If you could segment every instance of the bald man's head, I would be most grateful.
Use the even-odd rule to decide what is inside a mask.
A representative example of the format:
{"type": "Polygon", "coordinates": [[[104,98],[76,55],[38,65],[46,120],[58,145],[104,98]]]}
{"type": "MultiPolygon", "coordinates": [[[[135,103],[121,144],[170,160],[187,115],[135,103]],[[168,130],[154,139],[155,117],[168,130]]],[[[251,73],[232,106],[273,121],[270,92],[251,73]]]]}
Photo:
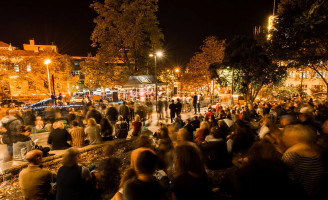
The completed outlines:
{"type": "Polygon", "coordinates": [[[42,159],[42,155],[43,155],[42,151],[38,150],[33,150],[29,152],[26,155],[26,159],[30,164],[37,165],[41,163],[42,159]]]}

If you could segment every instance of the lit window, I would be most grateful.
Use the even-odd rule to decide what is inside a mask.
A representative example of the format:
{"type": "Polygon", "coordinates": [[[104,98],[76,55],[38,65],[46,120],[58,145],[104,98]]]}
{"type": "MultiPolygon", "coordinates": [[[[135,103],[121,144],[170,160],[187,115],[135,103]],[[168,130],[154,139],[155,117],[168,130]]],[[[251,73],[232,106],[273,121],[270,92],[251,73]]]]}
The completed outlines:
{"type": "Polygon", "coordinates": [[[310,77],[309,72],[310,71],[306,71],[306,78],[309,78],[310,77]]]}
{"type": "Polygon", "coordinates": [[[14,70],[15,72],[19,72],[19,65],[15,64],[14,66],[14,70]]]}
{"type": "Polygon", "coordinates": [[[31,67],[29,63],[27,66],[27,72],[30,72],[31,71],[31,67]]]}

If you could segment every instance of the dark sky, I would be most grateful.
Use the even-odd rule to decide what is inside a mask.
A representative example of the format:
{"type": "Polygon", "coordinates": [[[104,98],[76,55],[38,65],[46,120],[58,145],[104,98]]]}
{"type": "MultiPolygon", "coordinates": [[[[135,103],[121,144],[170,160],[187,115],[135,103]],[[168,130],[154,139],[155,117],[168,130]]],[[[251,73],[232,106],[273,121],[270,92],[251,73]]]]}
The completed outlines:
{"type": "MultiPolygon", "coordinates": [[[[159,17],[160,25],[165,37],[164,47],[165,53],[172,62],[178,64],[185,64],[199,48],[206,36],[214,35],[221,39],[230,38],[236,35],[246,34],[251,36],[254,25],[265,25],[268,17],[272,12],[273,0],[159,0],[159,17]]],[[[93,20],[95,14],[89,7],[92,0],[10,0],[1,2],[0,9],[1,28],[0,35],[0,41],[6,42],[22,48],[23,43],[28,43],[29,38],[34,38],[37,44],[51,44],[53,41],[59,48],[60,53],[79,56],[85,56],[90,52],[95,53],[95,49],[91,48],[90,36],[94,27],[93,20]]]]}

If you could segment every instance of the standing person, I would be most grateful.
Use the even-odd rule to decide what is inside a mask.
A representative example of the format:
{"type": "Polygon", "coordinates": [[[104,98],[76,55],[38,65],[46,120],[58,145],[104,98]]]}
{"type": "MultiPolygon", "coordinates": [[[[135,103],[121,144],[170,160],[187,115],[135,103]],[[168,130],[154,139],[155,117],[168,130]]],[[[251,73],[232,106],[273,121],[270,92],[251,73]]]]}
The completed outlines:
{"type": "Polygon", "coordinates": [[[198,111],[200,114],[200,107],[201,99],[202,97],[200,93],[199,93],[197,97],[197,105],[198,111]]]}
{"type": "Polygon", "coordinates": [[[196,92],[195,95],[193,97],[193,104],[194,110],[194,114],[197,114],[197,104],[198,100],[196,92]]]}
{"type": "Polygon", "coordinates": [[[98,124],[97,124],[95,119],[91,118],[87,120],[87,127],[85,129],[85,134],[87,135],[87,139],[91,145],[96,144],[98,144],[102,142],[101,135],[101,126],[98,124]]]}
{"type": "Polygon", "coordinates": [[[75,120],[71,122],[72,128],[69,132],[72,138],[72,147],[83,147],[84,145],[84,137],[85,135],[83,127],[81,127],[79,126],[79,122],[76,120],[75,120]]]}
{"type": "MultiPolygon", "coordinates": [[[[163,103],[164,103],[164,107],[165,117],[168,118],[168,105],[169,107],[167,99],[165,97],[163,103]]],[[[164,115],[163,116],[164,118],[164,115]]]]}
{"type": "Polygon", "coordinates": [[[22,122],[16,117],[16,110],[8,110],[8,115],[4,117],[1,121],[2,126],[6,129],[6,133],[4,135],[6,136],[7,140],[7,142],[6,142],[9,155],[10,156],[6,159],[8,160],[11,160],[13,156],[13,143],[15,142],[16,136],[18,136],[20,133],[20,127],[22,126],[22,122]]]}
{"type": "Polygon", "coordinates": [[[147,118],[151,124],[152,120],[153,105],[152,103],[148,98],[146,102],[147,110],[147,118]]]}
{"type": "Polygon", "coordinates": [[[176,114],[179,118],[180,116],[181,118],[180,113],[181,115],[182,105],[179,98],[177,99],[176,110],[176,114]]]}
{"type": "Polygon", "coordinates": [[[51,183],[56,181],[56,174],[53,173],[46,169],[43,169],[40,165],[42,162],[42,155],[43,155],[42,151],[38,150],[32,150],[26,154],[26,160],[27,160],[29,164],[27,168],[23,169],[19,174],[19,185],[22,190],[23,195],[25,199],[47,199],[49,198],[49,194],[51,190],[51,183]]]}
{"type": "Polygon", "coordinates": [[[112,126],[114,126],[116,122],[117,118],[119,114],[118,110],[115,108],[113,104],[111,104],[107,111],[106,115],[110,122],[111,122],[112,126]]]}
{"type": "Polygon", "coordinates": [[[127,122],[128,126],[128,131],[129,129],[129,115],[130,111],[127,105],[126,104],[125,100],[121,106],[120,106],[119,110],[119,114],[123,116],[123,120],[127,122]]]}
{"type": "Polygon", "coordinates": [[[170,105],[169,106],[170,111],[171,123],[173,123],[175,117],[176,109],[176,103],[175,105],[174,100],[172,100],[170,105]]]}
{"type": "Polygon", "coordinates": [[[87,183],[91,180],[91,175],[88,169],[78,164],[80,157],[80,153],[78,149],[74,148],[70,148],[64,153],[62,162],[63,166],[59,168],[57,175],[57,182],[56,189],[57,187],[56,200],[84,200],[88,199],[89,193],[88,195],[89,188],[87,183]]]}
{"type": "Polygon", "coordinates": [[[160,98],[158,102],[158,112],[157,110],[158,114],[158,118],[159,120],[164,119],[163,114],[164,103],[163,102],[161,98],[160,98]]]}

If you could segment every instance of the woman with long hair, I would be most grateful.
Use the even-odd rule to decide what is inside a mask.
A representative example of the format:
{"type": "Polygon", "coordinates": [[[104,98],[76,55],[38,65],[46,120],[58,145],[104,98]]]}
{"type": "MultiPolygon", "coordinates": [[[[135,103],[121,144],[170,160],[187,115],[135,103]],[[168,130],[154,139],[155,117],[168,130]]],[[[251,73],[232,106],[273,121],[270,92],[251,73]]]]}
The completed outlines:
{"type": "Polygon", "coordinates": [[[184,144],[182,145],[178,145],[174,150],[173,156],[173,160],[175,168],[175,172],[174,177],[172,181],[173,185],[172,190],[172,200],[181,200],[186,199],[190,200],[207,199],[211,199],[211,193],[210,188],[202,160],[198,151],[196,148],[188,144],[184,144]]]}
{"type": "Polygon", "coordinates": [[[56,195],[56,199],[83,200],[89,199],[88,197],[89,193],[88,192],[90,188],[87,184],[91,179],[91,175],[89,171],[86,167],[79,165],[80,153],[78,149],[74,148],[70,148],[64,153],[62,162],[63,166],[59,168],[57,175],[57,181],[56,188],[57,190],[56,195]]]}
{"type": "Polygon", "coordinates": [[[140,117],[137,113],[137,115],[135,115],[135,118],[133,122],[132,123],[133,129],[132,134],[133,136],[137,136],[141,133],[142,123],[140,119],[140,117]]]}
{"type": "Polygon", "coordinates": [[[91,145],[96,144],[98,144],[102,142],[101,135],[101,126],[98,124],[97,124],[95,119],[93,118],[89,118],[87,122],[87,127],[85,129],[85,134],[87,135],[87,139],[91,145]]]}

